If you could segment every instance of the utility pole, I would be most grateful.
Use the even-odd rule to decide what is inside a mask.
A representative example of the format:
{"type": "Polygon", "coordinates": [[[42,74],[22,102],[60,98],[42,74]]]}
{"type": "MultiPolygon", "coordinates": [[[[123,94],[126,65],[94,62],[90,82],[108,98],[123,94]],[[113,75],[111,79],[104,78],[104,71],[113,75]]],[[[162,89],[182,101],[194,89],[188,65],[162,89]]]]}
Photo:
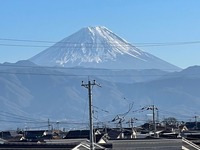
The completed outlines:
{"type": "Polygon", "coordinates": [[[57,130],[59,131],[59,121],[56,122],[57,126],[57,130]]]}
{"type": "Polygon", "coordinates": [[[147,107],[142,108],[143,111],[143,109],[152,110],[153,120],[153,127],[154,137],[156,137],[156,121],[155,117],[156,119],[155,114],[155,110],[157,110],[159,109],[154,106],[156,105],[152,105],[147,107]]]}
{"type": "Polygon", "coordinates": [[[50,122],[49,118],[48,117],[48,133],[50,130],[50,125],[51,127],[50,122]]]}
{"type": "Polygon", "coordinates": [[[154,138],[156,135],[156,128],[155,115],[155,105],[152,106],[153,112],[153,120],[154,132],[154,138]]]}
{"type": "Polygon", "coordinates": [[[157,109],[156,113],[157,115],[156,122],[159,122],[159,111],[157,109]]]}
{"type": "Polygon", "coordinates": [[[93,127],[93,116],[92,101],[92,86],[96,85],[100,87],[102,87],[98,84],[97,84],[95,80],[93,80],[92,84],[89,80],[87,84],[84,84],[83,80],[81,86],[82,86],[88,89],[89,103],[89,115],[90,129],[90,150],[94,150],[94,142],[93,127]]]}
{"type": "Polygon", "coordinates": [[[197,130],[198,129],[197,120],[198,116],[193,117],[195,118],[195,129],[197,130]]]}
{"type": "Polygon", "coordinates": [[[129,123],[129,127],[131,127],[133,129],[135,121],[139,120],[135,118],[131,118],[129,121],[130,125],[129,123]]]}

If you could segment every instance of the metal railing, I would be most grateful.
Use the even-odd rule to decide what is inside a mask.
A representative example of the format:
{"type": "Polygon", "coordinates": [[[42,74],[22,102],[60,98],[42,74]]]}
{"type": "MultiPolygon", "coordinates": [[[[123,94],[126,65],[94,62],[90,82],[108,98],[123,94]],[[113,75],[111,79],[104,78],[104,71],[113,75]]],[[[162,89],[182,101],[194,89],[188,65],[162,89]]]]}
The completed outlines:
{"type": "Polygon", "coordinates": [[[197,150],[200,150],[200,146],[199,146],[188,140],[183,137],[182,140],[182,141],[192,147],[197,150]]]}

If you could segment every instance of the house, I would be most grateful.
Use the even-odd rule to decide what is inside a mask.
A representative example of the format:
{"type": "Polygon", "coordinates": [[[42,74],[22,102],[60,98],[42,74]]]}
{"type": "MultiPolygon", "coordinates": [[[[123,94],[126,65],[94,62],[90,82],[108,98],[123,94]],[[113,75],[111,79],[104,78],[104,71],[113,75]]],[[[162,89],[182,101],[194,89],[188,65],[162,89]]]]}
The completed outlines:
{"type": "MultiPolygon", "coordinates": [[[[51,139],[47,140],[47,139],[43,141],[47,144],[62,145],[68,145],[66,146],[71,147],[71,150],[90,150],[90,141],[87,139],[51,139]]],[[[100,150],[102,150],[106,148],[96,143],[94,143],[94,148],[100,150]]]]}
{"type": "Polygon", "coordinates": [[[113,129],[107,129],[108,132],[107,135],[109,139],[131,139],[136,138],[136,134],[135,130],[134,130],[131,128],[125,128],[121,130],[122,129],[115,128],[111,128],[113,129]]]}
{"type": "Polygon", "coordinates": [[[180,125],[179,128],[180,133],[181,132],[186,131],[188,131],[188,128],[184,125],[180,125]]]}
{"type": "Polygon", "coordinates": [[[1,138],[0,139],[0,144],[4,144],[8,142],[7,141],[1,138]]]}
{"type": "MultiPolygon", "coordinates": [[[[72,149],[73,150],[90,150],[90,144],[87,140],[87,142],[82,142],[72,149]]],[[[104,150],[107,149],[95,143],[94,144],[94,148],[100,150],[104,150]]]]}
{"type": "Polygon", "coordinates": [[[179,133],[166,131],[162,131],[159,133],[159,137],[170,139],[173,139],[178,137],[179,133]]]}
{"type": "Polygon", "coordinates": [[[199,140],[200,138],[200,131],[194,130],[196,131],[183,131],[181,134],[181,136],[187,139],[192,140],[199,140]]]}
{"type": "Polygon", "coordinates": [[[0,134],[0,138],[4,139],[8,139],[12,138],[10,131],[1,131],[0,134]]]}
{"type": "MultiPolygon", "coordinates": [[[[59,149],[72,150],[90,150],[90,144],[89,140],[85,139],[84,140],[76,139],[71,140],[69,139],[46,139],[45,138],[44,143],[28,142],[7,142],[3,140],[0,139],[0,149],[35,149],[39,149],[43,150],[50,149],[61,150],[59,149]]],[[[102,150],[106,149],[105,147],[98,144],[94,143],[94,146],[95,150],[102,150]]],[[[111,145],[110,143],[109,147],[111,145]]]]}
{"type": "Polygon", "coordinates": [[[108,139],[120,139],[122,137],[121,133],[123,132],[119,129],[109,129],[107,135],[108,135],[108,139]]]}
{"type": "Polygon", "coordinates": [[[185,125],[189,130],[199,130],[200,128],[200,122],[186,122],[185,125]]]}
{"type": "MultiPolygon", "coordinates": [[[[85,138],[89,140],[90,138],[90,130],[71,130],[71,132],[70,130],[64,139],[83,139],[85,138]]],[[[99,130],[95,129],[94,132],[94,142],[97,143],[106,143],[106,140],[105,135],[100,133],[99,130]]]]}
{"type": "Polygon", "coordinates": [[[52,133],[48,131],[44,130],[27,130],[29,131],[24,131],[23,138],[22,136],[21,141],[28,141],[35,142],[45,139],[52,139],[52,133]]]}

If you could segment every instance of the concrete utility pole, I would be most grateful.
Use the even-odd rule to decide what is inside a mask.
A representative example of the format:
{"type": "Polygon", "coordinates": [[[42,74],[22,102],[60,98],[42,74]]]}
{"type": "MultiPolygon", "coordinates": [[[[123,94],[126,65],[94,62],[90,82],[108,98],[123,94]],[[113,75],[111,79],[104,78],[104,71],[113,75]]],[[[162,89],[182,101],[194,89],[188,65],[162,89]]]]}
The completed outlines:
{"type": "Polygon", "coordinates": [[[90,129],[90,150],[94,150],[94,143],[93,128],[93,116],[92,101],[92,86],[96,85],[100,87],[101,87],[99,83],[98,85],[94,79],[92,84],[89,80],[88,83],[89,84],[84,84],[83,80],[81,86],[83,86],[88,89],[89,103],[89,115],[90,129]]]}
{"type": "Polygon", "coordinates": [[[130,126],[133,130],[134,125],[132,124],[134,124],[136,120],[139,120],[135,118],[130,118],[130,120],[126,123],[129,123],[129,128],[130,126]]]}
{"type": "Polygon", "coordinates": [[[147,107],[141,108],[144,109],[146,108],[148,110],[152,110],[153,116],[153,127],[154,137],[156,137],[156,121],[155,117],[156,119],[155,114],[155,110],[157,110],[159,109],[154,106],[156,105],[152,105],[147,107]]]}
{"type": "Polygon", "coordinates": [[[50,125],[51,127],[50,122],[49,118],[48,117],[48,133],[50,130],[50,125]]]}
{"type": "Polygon", "coordinates": [[[152,106],[153,114],[153,119],[154,131],[154,137],[156,137],[156,128],[155,115],[155,105],[152,106]]]}
{"type": "Polygon", "coordinates": [[[198,116],[194,116],[195,120],[195,127],[196,131],[198,128],[198,124],[197,120],[198,116]]]}

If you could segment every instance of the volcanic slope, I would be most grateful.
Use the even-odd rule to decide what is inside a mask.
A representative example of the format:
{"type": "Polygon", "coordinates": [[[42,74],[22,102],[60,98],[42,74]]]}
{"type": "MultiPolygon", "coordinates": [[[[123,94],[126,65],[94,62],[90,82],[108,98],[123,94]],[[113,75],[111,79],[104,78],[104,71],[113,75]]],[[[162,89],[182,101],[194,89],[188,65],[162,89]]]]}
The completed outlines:
{"type": "Polygon", "coordinates": [[[137,48],[105,27],[99,26],[94,27],[86,27],[81,29],[75,33],[68,37],[58,42],[52,46],[43,51],[29,59],[36,64],[43,66],[53,66],[74,67],[100,68],[113,69],[148,69],[175,70],[180,70],[180,68],[169,63],[161,59],[141,50],[137,48]]]}

